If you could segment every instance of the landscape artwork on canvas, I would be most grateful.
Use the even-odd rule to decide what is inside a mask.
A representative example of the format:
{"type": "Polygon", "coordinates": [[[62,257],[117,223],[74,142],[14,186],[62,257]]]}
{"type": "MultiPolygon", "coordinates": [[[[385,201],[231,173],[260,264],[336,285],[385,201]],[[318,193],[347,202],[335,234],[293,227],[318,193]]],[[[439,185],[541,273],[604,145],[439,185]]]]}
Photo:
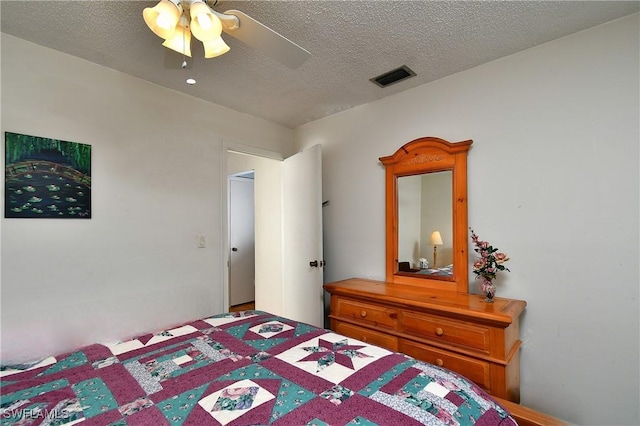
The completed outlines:
{"type": "Polygon", "coordinates": [[[74,218],[91,219],[91,145],[9,132],[5,132],[5,218],[74,218]]]}

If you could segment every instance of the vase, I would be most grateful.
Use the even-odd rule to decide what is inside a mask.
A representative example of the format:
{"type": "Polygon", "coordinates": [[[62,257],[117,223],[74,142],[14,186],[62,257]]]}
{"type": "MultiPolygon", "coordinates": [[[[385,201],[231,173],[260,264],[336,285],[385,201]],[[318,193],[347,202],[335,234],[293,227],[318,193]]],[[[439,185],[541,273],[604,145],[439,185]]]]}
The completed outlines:
{"type": "Polygon", "coordinates": [[[491,279],[483,278],[482,280],[481,289],[483,293],[485,296],[485,302],[488,303],[493,303],[496,291],[496,287],[495,285],[491,279]]]}

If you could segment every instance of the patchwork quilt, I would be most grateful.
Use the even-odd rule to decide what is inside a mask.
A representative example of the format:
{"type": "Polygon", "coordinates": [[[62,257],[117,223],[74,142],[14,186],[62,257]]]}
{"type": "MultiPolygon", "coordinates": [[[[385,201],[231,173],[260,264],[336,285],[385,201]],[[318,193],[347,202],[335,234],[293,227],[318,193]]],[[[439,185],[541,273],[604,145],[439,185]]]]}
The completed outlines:
{"type": "Polygon", "coordinates": [[[4,366],[0,374],[0,425],[111,425],[401,425],[516,425],[515,421],[483,391],[466,379],[450,371],[353,339],[325,330],[260,311],[246,311],[219,315],[187,323],[169,330],[107,345],[96,344],[32,365],[4,366]]]}

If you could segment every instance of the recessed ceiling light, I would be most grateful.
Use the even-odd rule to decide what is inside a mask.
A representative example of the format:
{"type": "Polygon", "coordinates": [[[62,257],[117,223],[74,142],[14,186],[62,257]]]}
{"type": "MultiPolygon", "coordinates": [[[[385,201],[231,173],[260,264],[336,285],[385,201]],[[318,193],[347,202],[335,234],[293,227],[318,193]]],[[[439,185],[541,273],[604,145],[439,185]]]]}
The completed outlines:
{"type": "Polygon", "coordinates": [[[186,81],[186,83],[190,85],[194,85],[196,84],[196,80],[192,78],[188,78],[186,81]]]}

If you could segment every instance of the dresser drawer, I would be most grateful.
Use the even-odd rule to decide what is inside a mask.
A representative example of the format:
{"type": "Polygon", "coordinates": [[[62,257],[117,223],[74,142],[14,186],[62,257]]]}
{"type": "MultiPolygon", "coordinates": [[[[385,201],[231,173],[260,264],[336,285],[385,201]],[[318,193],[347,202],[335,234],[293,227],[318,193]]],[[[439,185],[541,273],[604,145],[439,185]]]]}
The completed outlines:
{"type": "Polygon", "coordinates": [[[417,359],[422,360],[435,365],[443,367],[458,373],[469,379],[481,387],[490,392],[491,391],[490,368],[490,364],[470,357],[468,357],[414,342],[400,339],[399,344],[399,351],[407,354],[417,359]]]}
{"type": "Polygon", "coordinates": [[[335,315],[342,318],[356,320],[362,324],[366,324],[378,327],[385,327],[391,329],[396,329],[398,315],[396,310],[362,302],[342,298],[338,298],[335,306],[336,310],[335,315]]]}
{"type": "Polygon", "coordinates": [[[369,344],[377,345],[393,351],[397,351],[398,344],[397,343],[397,338],[394,336],[378,332],[361,327],[346,323],[340,322],[338,320],[334,331],[345,336],[353,338],[369,344]]]}
{"type": "Polygon", "coordinates": [[[455,320],[424,314],[407,311],[402,313],[399,330],[400,332],[416,336],[420,338],[435,342],[454,344],[456,346],[483,352],[488,354],[490,349],[490,328],[455,320]]]}

